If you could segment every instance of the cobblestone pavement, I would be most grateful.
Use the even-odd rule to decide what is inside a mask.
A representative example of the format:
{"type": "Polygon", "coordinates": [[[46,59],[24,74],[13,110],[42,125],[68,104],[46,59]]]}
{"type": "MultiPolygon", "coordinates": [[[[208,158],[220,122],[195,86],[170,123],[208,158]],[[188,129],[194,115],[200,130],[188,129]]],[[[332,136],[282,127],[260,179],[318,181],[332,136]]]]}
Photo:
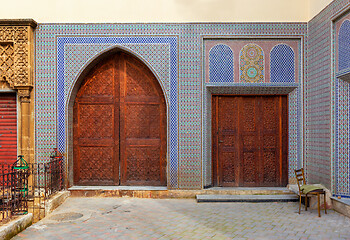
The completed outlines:
{"type": "Polygon", "coordinates": [[[350,239],[350,219],[331,210],[326,216],[323,211],[321,219],[317,215],[317,209],[306,212],[302,210],[301,215],[297,213],[299,203],[197,203],[192,199],[149,199],[127,198],[70,198],[51,214],[41,221],[33,225],[13,238],[15,240],[26,239],[33,239],[37,240],[46,239],[54,240],[59,239],[162,239],[333,239],[350,239]]]}

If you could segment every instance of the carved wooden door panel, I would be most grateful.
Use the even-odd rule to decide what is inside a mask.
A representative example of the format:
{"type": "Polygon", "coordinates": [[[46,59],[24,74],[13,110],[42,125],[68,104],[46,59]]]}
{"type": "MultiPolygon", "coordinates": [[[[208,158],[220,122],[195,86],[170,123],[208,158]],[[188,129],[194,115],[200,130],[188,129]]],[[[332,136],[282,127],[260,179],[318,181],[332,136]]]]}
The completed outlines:
{"type": "Polygon", "coordinates": [[[260,178],[261,186],[285,186],[288,182],[288,165],[287,161],[288,155],[288,104],[286,96],[264,96],[259,100],[260,116],[261,123],[260,128],[260,152],[261,156],[260,167],[260,178]]]}
{"type": "Polygon", "coordinates": [[[79,90],[75,101],[74,110],[74,184],[89,185],[166,185],[166,110],[164,96],[158,83],[152,72],[139,60],[127,54],[119,53],[105,60],[92,69],[83,82],[79,90]]]}
{"type": "Polygon", "coordinates": [[[239,104],[240,118],[240,140],[239,144],[241,159],[240,163],[242,172],[240,182],[240,186],[259,186],[259,162],[260,158],[259,145],[259,126],[260,122],[258,117],[260,110],[258,104],[257,97],[240,97],[238,100],[239,104]]]}
{"type": "Polygon", "coordinates": [[[238,134],[239,119],[238,110],[238,101],[232,101],[232,97],[222,96],[213,98],[213,125],[214,123],[213,132],[215,128],[217,134],[213,134],[213,145],[214,143],[213,154],[215,155],[214,162],[215,168],[218,170],[213,172],[213,177],[214,185],[225,186],[238,186],[239,182],[239,154],[237,142],[239,141],[238,134]],[[228,113],[221,109],[228,109],[232,112],[228,113]],[[216,126],[219,122],[220,126],[216,126]],[[220,157],[220,161],[216,160],[220,157]]]}
{"type": "Polygon", "coordinates": [[[264,186],[286,186],[288,179],[288,166],[287,162],[288,146],[288,109],[286,96],[213,96],[212,100],[213,118],[212,116],[213,146],[213,186],[245,186],[249,187],[264,186]],[[229,132],[230,138],[225,137],[229,132]],[[228,155],[227,150],[231,150],[228,155]]]}
{"type": "Polygon", "coordinates": [[[119,128],[118,124],[119,120],[119,82],[115,80],[117,77],[115,57],[111,57],[96,66],[84,80],[76,97],[74,108],[74,129],[73,133],[74,137],[74,183],[81,185],[112,185],[119,184],[119,128]]]}
{"type": "Polygon", "coordinates": [[[280,170],[281,164],[279,160],[282,156],[282,118],[282,110],[280,106],[280,97],[267,96],[260,99],[259,103],[260,107],[260,119],[261,123],[260,128],[260,137],[259,135],[260,142],[259,146],[260,150],[260,178],[261,186],[278,186],[279,179],[281,174],[280,170]]]}
{"type": "Polygon", "coordinates": [[[121,54],[120,59],[120,68],[122,73],[121,84],[121,109],[120,113],[121,121],[120,127],[121,145],[121,185],[166,185],[166,162],[165,158],[166,144],[165,128],[166,124],[165,109],[165,103],[162,91],[157,81],[151,71],[137,59],[125,54],[121,54]]]}

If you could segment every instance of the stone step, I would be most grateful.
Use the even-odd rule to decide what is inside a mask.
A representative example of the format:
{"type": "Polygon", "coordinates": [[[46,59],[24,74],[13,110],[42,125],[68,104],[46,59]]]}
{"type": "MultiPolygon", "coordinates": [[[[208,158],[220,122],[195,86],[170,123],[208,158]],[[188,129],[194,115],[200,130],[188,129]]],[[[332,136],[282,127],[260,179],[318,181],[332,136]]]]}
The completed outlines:
{"type": "Polygon", "coordinates": [[[73,186],[68,189],[70,192],[72,197],[126,197],[149,198],[196,198],[196,195],[290,195],[288,194],[296,195],[286,187],[251,187],[253,188],[245,187],[215,187],[203,189],[195,190],[169,189],[165,187],[137,186],[73,186]]]}
{"type": "Polygon", "coordinates": [[[196,195],[196,198],[197,202],[294,202],[299,200],[298,196],[296,195],[291,194],[283,195],[279,194],[281,195],[196,195]]]}

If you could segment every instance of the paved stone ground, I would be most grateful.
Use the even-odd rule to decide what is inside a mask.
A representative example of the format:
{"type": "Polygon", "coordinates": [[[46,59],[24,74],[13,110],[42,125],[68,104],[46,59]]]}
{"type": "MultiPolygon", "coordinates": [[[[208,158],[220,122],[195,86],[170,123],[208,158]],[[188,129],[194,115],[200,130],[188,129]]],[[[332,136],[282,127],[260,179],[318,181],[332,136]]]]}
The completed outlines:
{"type": "Polygon", "coordinates": [[[13,238],[15,240],[26,239],[33,239],[37,240],[46,239],[52,240],[59,239],[82,239],[86,240],[93,239],[333,239],[350,239],[350,219],[331,210],[326,216],[323,211],[321,219],[317,215],[317,209],[306,212],[302,210],[301,215],[297,213],[299,203],[197,203],[192,199],[149,199],[127,198],[68,198],[65,203],[44,219],[28,228],[13,238]]]}

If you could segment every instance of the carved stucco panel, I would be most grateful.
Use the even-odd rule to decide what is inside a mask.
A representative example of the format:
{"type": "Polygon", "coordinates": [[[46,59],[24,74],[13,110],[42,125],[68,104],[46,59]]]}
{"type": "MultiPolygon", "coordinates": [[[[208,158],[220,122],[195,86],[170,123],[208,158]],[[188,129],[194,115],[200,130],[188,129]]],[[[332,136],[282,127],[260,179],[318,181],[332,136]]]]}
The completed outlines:
{"type": "Polygon", "coordinates": [[[11,26],[0,26],[0,80],[8,82],[11,88],[16,89],[19,87],[23,87],[25,86],[30,87],[32,86],[31,82],[29,78],[29,47],[29,27],[11,26]]]}

